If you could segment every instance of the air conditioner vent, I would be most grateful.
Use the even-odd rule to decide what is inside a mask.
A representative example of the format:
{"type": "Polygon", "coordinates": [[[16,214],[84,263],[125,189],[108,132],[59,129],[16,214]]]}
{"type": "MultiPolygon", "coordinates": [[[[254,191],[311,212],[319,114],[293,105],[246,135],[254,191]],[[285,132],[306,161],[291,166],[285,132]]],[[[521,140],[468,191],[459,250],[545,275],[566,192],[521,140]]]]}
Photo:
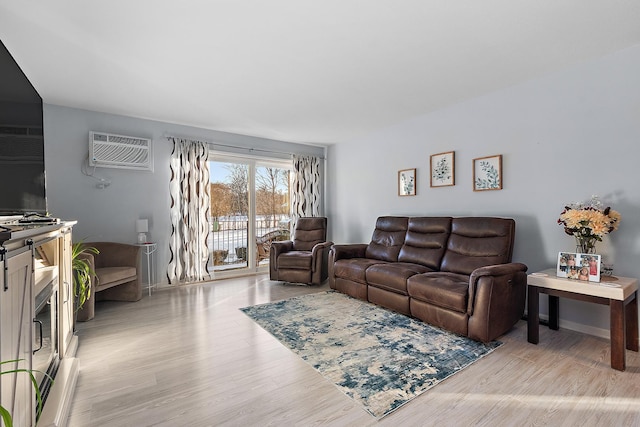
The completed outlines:
{"type": "Polygon", "coordinates": [[[90,166],[139,170],[153,171],[153,161],[151,139],[96,132],[90,132],[89,149],[89,162],[90,166]]]}

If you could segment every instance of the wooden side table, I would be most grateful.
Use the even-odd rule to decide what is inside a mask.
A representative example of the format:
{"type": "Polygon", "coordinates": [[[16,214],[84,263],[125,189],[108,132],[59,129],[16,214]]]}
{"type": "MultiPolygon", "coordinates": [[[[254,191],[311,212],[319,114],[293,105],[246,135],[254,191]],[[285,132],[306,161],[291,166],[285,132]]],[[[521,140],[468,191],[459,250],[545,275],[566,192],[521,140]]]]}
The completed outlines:
{"type": "Polygon", "coordinates": [[[617,370],[624,371],[626,367],[626,349],[638,352],[639,346],[637,292],[638,288],[638,279],[621,277],[609,278],[604,276],[602,283],[588,282],[556,277],[556,269],[550,269],[528,275],[528,341],[536,345],[539,341],[539,294],[543,293],[549,295],[549,328],[555,330],[559,329],[559,297],[606,305],[610,306],[611,367],[617,370]]]}

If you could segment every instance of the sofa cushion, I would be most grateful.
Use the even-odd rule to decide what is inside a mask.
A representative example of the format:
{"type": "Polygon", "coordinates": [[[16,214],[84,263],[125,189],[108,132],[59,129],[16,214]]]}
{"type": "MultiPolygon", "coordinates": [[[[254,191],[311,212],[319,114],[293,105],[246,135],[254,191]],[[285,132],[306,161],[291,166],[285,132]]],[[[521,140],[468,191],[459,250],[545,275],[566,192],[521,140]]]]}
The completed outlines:
{"type": "Polygon", "coordinates": [[[311,270],[312,261],[313,259],[312,252],[308,251],[291,251],[279,255],[277,259],[277,269],[298,269],[311,270]]]}
{"type": "Polygon", "coordinates": [[[334,277],[349,280],[363,284],[367,284],[366,280],[365,273],[368,268],[373,265],[384,263],[384,261],[362,258],[351,258],[349,259],[343,259],[339,260],[334,263],[334,277]]]}
{"type": "Polygon", "coordinates": [[[515,230],[515,221],[511,219],[480,217],[469,217],[465,218],[453,218],[451,232],[443,259],[439,271],[469,275],[477,268],[490,265],[509,263],[511,259],[515,230]]]}
{"type": "Polygon", "coordinates": [[[440,307],[456,311],[456,312],[465,313],[467,308],[469,280],[469,276],[454,273],[438,272],[430,272],[412,276],[407,281],[407,290],[410,297],[440,307]]]}
{"type": "Polygon", "coordinates": [[[452,218],[448,217],[417,217],[408,219],[408,226],[404,243],[400,250],[397,261],[424,265],[428,267],[432,270],[438,270],[447,245],[447,241],[451,230],[451,224],[452,218]]]}
{"type": "Polygon", "coordinates": [[[394,262],[398,260],[398,255],[405,239],[408,221],[407,217],[387,217],[378,217],[371,241],[367,247],[365,254],[366,258],[381,260],[385,261],[394,262]]]}
{"type": "Polygon", "coordinates": [[[406,282],[408,278],[416,274],[428,272],[432,270],[422,265],[416,264],[397,262],[399,263],[390,263],[371,265],[366,271],[366,280],[369,285],[390,291],[402,294],[407,296],[407,287],[406,282]]]}
{"type": "Polygon", "coordinates": [[[96,278],[97,276],[96,290],[106,289],[113,286],[132,281],[137,279],[137,271],[135,267],[128,267],[124,266],[122,267],[109,267],[95,268],[96,278]]]}

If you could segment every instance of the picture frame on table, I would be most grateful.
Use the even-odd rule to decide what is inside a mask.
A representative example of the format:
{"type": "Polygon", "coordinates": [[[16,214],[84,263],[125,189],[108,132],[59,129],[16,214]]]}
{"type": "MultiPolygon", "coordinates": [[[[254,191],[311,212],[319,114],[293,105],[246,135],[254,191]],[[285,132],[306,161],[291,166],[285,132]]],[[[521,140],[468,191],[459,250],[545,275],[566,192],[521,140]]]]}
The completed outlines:
{"type": "Polygon", "coordinates": [[[473,159],[473,190],[476,191],[501,190],[503,188],[502,167],[502,155],[492,155],[494,156],[489,156],[473,159]]]}
{"type": "Polygon", "coordinates": [[[399,170],[398,173],[398,196],[414,196],[417,194],[416,183],[416,167],[411,169],[399,170]]]}
{"type": "Polygon", "coordinates": [[[592,282],[600,282],[601,278],[601,255],[569,252],[559,252],[558,257],[556,276],[564,278],[592,282]]]}
{"type": "Polygon", "coordinates": [[[453,151],[430,155],[430,187],[443,187],[455,185],[455,152],[453,151]]]}

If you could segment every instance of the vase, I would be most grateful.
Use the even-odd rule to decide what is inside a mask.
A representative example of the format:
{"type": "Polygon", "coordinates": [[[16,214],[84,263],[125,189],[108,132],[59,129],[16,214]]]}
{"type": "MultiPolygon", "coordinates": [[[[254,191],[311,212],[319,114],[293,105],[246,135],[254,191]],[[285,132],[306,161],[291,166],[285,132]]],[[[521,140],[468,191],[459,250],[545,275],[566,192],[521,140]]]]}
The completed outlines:
{"type": "Polygon", "coordinates": [[[576,253],[594,254],[596,253],[595,248],[596,239],[594,238],[576,237],[576,253]]]}

